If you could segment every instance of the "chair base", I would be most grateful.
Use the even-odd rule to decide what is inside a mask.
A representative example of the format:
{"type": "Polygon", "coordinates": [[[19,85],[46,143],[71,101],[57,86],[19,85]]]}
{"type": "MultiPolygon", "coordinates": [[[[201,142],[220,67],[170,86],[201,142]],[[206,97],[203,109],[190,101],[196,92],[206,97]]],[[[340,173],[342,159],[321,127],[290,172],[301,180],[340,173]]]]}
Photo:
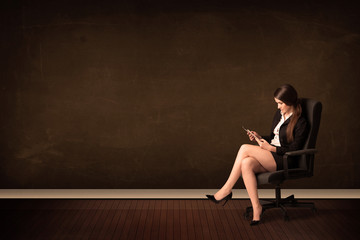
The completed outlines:
{"type": "MultiPolygon", "coordinates": [[[[294,195],[288,196],[287,198],[281,199],[280,191],[280,187],[278,185],[275,190],[276,190],[276,199],[274,200],[260,200],[260,204],[262,205],[263,209],[264,212],[269,209],[276,208],[280,208],[283,214],[284,218],[285,221],[289,221],[289,217],[287,213],[287,207],[296,208],[309,208],[314,212],[316,212],[316,208],[314,203],[310,202],[299,202],[295,199],[294,195]]],[[[253,211],[252,206],[246,208],[246,210],[244,214],[245,218],[248,219],[250,215],[251,212],[253,211]]]]}

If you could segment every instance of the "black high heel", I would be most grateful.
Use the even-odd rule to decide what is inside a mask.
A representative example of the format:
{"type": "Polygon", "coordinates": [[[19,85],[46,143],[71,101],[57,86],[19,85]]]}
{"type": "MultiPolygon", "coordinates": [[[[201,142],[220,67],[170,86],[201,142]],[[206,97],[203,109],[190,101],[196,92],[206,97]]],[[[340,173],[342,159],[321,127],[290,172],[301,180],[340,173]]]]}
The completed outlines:
{"type": "Polygon", "coordinates": [[[259,224],[261,222],[261,218],[262,218],[264,212],[264,208],[262,208],[262,211],[260,215],[260,219],[258,220],[253,220],[250,222],[250,226],[254,226],[259,224]]]}
{"type": "Polygon", "coordinates": [[[253,220],[250,222],[250,226],[254,226],[259,224],[261,220],[262,219],[258,220],[253,220]]]}
{"type": "Polygon", "coordinates": [[[224,205],[223,203],[223,207],[227,202],[227,201],[232,199],[232,192],[229,193],[231,194],[229,194],[222,199],[220,200],[216,200],[214,196],[215,195],[206,195],[207,198],[216,204],[220,203],[221,201],[225,200],[224,205]]]}

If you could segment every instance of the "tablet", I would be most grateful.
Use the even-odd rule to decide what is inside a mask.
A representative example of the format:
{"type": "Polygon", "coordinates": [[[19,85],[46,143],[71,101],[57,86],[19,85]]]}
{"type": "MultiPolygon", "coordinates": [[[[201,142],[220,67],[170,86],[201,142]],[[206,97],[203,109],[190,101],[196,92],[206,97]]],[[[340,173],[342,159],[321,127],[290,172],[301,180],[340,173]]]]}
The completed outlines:
{"type": "Polygon", "coordinates": [[[256,135],[253,133],[248,129],[246,129],[243,125],[242,127],[246,132],[250,134],[257,140],[259,140],[258,136],[257,138],[256,135]]]}

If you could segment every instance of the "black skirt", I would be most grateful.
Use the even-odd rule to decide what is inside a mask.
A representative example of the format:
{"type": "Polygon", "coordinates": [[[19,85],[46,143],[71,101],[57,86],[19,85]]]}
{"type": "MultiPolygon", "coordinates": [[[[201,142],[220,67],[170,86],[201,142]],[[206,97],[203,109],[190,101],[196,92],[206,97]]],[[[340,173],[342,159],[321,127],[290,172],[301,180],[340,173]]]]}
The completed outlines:
{"type": "MultiPolygon", "coordinates": [[[[282,170],[284,169],[283,162],[283,156],[279,155],[275,152],[271,152],[275,160],[277,168],[276,166],[276,169],[277,171],[282,170]]],[[[296,162],[296,158],[292,157],[288,157],[288,169],[295,168],[296,162]]]]}

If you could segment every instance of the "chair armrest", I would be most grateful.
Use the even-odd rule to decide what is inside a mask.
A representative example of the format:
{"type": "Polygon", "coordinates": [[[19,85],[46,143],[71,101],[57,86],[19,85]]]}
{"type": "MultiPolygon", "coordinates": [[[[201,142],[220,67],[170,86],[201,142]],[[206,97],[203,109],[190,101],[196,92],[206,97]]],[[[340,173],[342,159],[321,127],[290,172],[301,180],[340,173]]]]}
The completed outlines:
{"type": "Polygon", "coordinates": [[[300,150],[287,152],[284,154],[283,159],[284,174],[286,179],[290,178],[289,177],[288,166],[288,157],[291,156],[309,155],[313,155],[318,151],[315,149],[303,149],[305,150],[300,150]]]}
{"type": "Polygon", "coordinates": [[[283,155],[291,156],[295,156],[307,154],[314,154],[318,151],[315,149],[304,149],[306,150],[302,150],[287,152],[283,155]]]}

